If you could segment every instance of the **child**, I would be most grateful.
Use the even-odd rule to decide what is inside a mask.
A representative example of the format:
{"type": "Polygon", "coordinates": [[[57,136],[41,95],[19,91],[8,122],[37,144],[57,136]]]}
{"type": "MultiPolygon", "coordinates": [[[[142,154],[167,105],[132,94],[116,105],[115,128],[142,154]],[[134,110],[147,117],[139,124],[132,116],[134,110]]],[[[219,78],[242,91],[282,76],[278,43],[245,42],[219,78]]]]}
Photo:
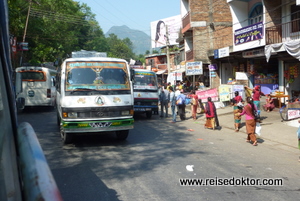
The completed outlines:
{"type": "Polygon", "coordinates": [[[236,132],[238,132],[240,127],[241,121],[241,116],[239,115],[243,110],[243,108],[239,106],[235,107],[235,108],[233,112],[234,114],[235,131],[236,132]]]}

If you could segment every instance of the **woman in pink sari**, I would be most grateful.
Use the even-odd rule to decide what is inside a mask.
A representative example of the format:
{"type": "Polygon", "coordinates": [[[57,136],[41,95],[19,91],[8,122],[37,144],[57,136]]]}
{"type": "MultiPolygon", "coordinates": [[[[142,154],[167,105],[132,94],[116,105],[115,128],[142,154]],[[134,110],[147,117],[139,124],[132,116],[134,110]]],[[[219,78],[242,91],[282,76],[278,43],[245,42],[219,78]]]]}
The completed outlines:
{"type": "Polygon", "coordinates": [[[247,105],[244,107],[243,112],[239,114],[240,116],[245,115],[246,131],[248,135],[247,134],[247,138],[246,142],[252,142],[253,147],[254,146],[257,146],[257,141],[255,133],[256,122],[254,114],[254,111],[257,110],[256,106],[253,102],[253,100],[251,97],[247,97],[246,102],[247,100],[247,105]]]}
{"type": "Polygon", "coordinates": [[[265,107],[266,111],[269,112],[273,110],[275,108],[274,101],[271,97],[270,95],[267,95],[265,107]]]}
{"type": "Polygon", "coordinates": [[[196,95],[194,89],[191,93],[190,97],[191,99],[192,107],[191,105],[192,112],[192,116],[193,120],[196,120],[197,118],[197,114],[198,100],[198,96],[196,95]]]}

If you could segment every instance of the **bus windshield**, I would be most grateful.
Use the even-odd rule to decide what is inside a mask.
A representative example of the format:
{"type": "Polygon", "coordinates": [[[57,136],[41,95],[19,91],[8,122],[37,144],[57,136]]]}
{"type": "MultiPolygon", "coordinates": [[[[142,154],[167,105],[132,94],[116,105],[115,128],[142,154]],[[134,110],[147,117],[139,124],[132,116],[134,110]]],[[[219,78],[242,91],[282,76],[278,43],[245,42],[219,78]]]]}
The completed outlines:
{"type": "Polygon", "coordinates": [[[46,81],[46,77],[44,72],[42,71],[34,71],[30,70],[32,71],[20,71],[20,72],[22,75],[22,80],[25,81],[46,81]]]}
{"type": "Polygon", "coordinates": [[[117,91],[124,90],[122,91],[130,90],[130,86],[129,77],[127,71],[127,67],[125,62],[110,62],[105,61],[101,62],[67,62],[66,75],[65,84],[66,82],[66,91],[83,90],[97,90],[95,91],[119,90],[117,91]]]}
{"type": "Polygon", "coordinates": [[[139,71],[135,71],[134,82],[134,90],[145,89],[156,90],[158,89],[157,82],[156,74],[153,72],[147,72],[139,71]]]}

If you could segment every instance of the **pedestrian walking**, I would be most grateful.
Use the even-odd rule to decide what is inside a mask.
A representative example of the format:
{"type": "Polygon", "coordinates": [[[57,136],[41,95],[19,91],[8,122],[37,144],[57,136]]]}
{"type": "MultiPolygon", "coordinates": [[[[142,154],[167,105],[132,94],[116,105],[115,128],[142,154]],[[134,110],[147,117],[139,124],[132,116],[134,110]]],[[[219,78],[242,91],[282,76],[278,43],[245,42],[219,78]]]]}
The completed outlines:
{"type": "Polygon", "coordinates": [[[241,116],[238,114],[242,112],[243,106],[244,101],[243,100],[241,96],[240,96],[238,91],[235,91],[235,97],[231,100],[231,104],[233,105],[234,123],[234,127],[236,132],[238,132],[240,128],[241,122],[241,116]]]}
{"type": "Polygon", "coordinates": [[[216,127],[219,127],[219,125],[216,109],[215,105],[212,101],[211,97],[208,97],[208,101],[205,105],[205,109],[206,119],[205,128],[212,128],[214,131],[216,127]]]}
{"type": "Polygon", "coordinates": [[[246,86],[244,87],[247,89],[252,91],[252,96],[253,102],[256,106],[259,117],[260,115],[260,98],[261,96],[265,96],[265,95],[262,91],[261,93],[261,89],[260,85],[255,86],[253,89],[252,89],[246,86]]]}
{"type": "Polygon", "coordinates": [[[255,110],[257,110],[255,104],[254,106],[253,100],[251,97],[247,97],[246,100],[247,104],[244,108],[242,112],[242,113],[239,114],[240,116],[245,115],[245,119],[247,136],[246,142],[252,142],[253,147],[254,146],[257,146],[257,141],[255,133],[256,122],[255,117],[255,110]]]}
{"type": "Polygon", "coordinates": [[[171,123],[176,123],[176,114],[175,110],[176,106],[176,98],[174,90],[172,86],[169,87],[170,97],[170,103],[172,114],[172,119],[171,123]]]}
{"type": "Polygon", "coordinates": [[[168,117],[168,110],[170,97],[169,90],[165,89],[162,89],[160,94],[159,95],[160,105],[161,109],[161,113],[160,117],[168,117]],[[164,109],[165,111],[165,116],[164,113],[164,109]]]}
{"type": "MultiPolygon", "coordinates": [[[[181,93],[179,88],[180,87],[176,86],[175,95],[177,101],[177,98],[180,94],[181,93]]],[[[178,105],[176,104],[176,100],[175,102],[177,110],[176,115],[178,115],[178,110],[179,112],[178,105]]]]}
{"type": "Polygon", "coordinates": [[[198,97],[195,93],[195,91],[194,89],[191,93],[190,98],[191,98],[191,102],[192,116],[193,120],[196,120],[197,119],[197,115],[198,101],[198,97]]]}
{"type": "Polygon", "coordinates": [[[186,103],[185,105],[186,99],[186,97],[184,93],[183,95],[183,90],[181,90],[179,95],[176,98],[176,104],[178,108],[178,113],[180,117],[181,120],[185,120],[186,118],[185,111],[186,103]]]}

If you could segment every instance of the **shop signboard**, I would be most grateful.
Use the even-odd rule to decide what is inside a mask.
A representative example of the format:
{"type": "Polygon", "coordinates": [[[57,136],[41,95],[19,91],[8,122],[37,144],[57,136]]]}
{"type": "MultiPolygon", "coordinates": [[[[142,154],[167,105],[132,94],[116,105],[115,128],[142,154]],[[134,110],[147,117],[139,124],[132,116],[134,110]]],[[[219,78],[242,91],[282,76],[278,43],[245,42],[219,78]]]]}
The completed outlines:
{"type": "Polygon", "coordinates": [[[168,75],[167,80],[167,82],[173,83],[178,80],[181,81],[182,81],[182,72],[178,72],[174,71],[175,72],[172,72],[168,75]]]}
{"type": "Polygon", "coordinates": [[[218,70],[218,68],[217,64],[210,64],[209,66],[208,64],[209,70],[210,71],[214,71],[218,70]]]}
{"type": "Polygon", "coordinates": [[[198,75],[203,74],[203,70],[202,61],[197,61],[193,62],[187,62],[186,65],[186,74],[187,76],[192,75],[198,75]]]}
{"type": "Polygon", "coordinates": [[[217,88],[212,88],[214,89],[204,90],[200,90],[196,91],[196,95],[199,97],[197,98],[202,100],[202,102],[207,102],[207,98],[210,97],[211,97],[212,101],[218,101],[218,97],[219,97],[217,88]]]}
{"type": "Polygon", "coordinates": [[[253,41],[262,39],[263,37],[263,22],[258,22],[260,23],[253,24],[242,28],[237,30],[235,30],[234,35],[234,44],[237,45],[244,44],[244,43],[253,41]]]}
{"type": "Polygon", "coordinates": [[[264,48],[259,49],[246,51],[245,50],[242,54],[243,58],[253,58],[265,56],[265,52],[264,48]]]}
{"type": "Polygon", "coordinates": [[[287,110],[288,116],[288,120],[295,119],[300,117],[300,109],[298,108],[294,108],[292,111],[291,109],[287,110]]]}
{"type": "Polygon", "coordinates": [[[214,50],[214,58],[216,59],[226,57],[230,56],[229,55],[229,47],[224,47],[226,48],[222,48],[220,49],[214,50]]]}

